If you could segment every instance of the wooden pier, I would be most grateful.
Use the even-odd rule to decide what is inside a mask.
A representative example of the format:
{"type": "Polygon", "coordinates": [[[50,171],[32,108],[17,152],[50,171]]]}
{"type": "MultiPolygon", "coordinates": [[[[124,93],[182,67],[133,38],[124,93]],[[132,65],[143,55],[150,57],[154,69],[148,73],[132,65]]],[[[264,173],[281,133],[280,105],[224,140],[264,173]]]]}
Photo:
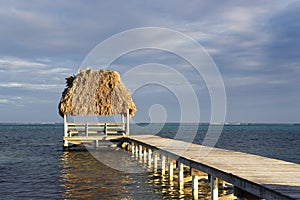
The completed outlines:
{"type": "Polygon", "coordinates": [[[184,187],[183,166],[188,166],[193,171],[198,171],[198,173],[192,173],[192,177],[193,193],[194,199],[198,199],[198,175],[205,173],[210,177],[211,191],[211,199],[215,200],[218,199],[218,180],[226,181],[234,186],[235,195],[240,199],[277,199],[281,200],[290,199],[300,199],[300,165],[294,163],[238,152],[216,148],[211,148],[199,145],[171,139],[150,135],[141,135],[139,136],[130,136],[123,139],[123,144],[127,144],[132,153],[144,157],[153,163],[155,169],[157,168],[158,158],[160,158],[161,173],[164,174],[167,166],[169,179],[173,179],[173,175],[174,162],[177,161],[179,187],[184,187]]]}
{"type": "Polygon", "coordinates": [[[81,71],[75,76],[66,77],[66,87],[63,92],[59,105],[59,113],[64,119],[64,147],[68,148],[70,144],[80,144],[93,141],[97,147],[100,140],[106,142],[118,138],[123,140],[122,147],[128,147],[134,155],[142,157],[156,168],[160,159],[161,172],[163,176],[168,170],[169,181],[173,180],[174,173],[173,169],[177,167],[178,174],[177,178],[179,182],[179,189],[183,188],[185,179],[183,171],[185,165],[190,168],[192,177],[193,195],[194,199],[198,199],[198,178],[205,173],[210,177],[211,193],[211,199],[215,200],[218,199],[218,178],[233,185],[235,189],[235,195],[240,199],[246,198],[247,199],[300,199],[300,165],[279,160],[238,152],[215,148],[211,148],[186,142],[149,135],[133,136],[129,136],[129,118],[133,116],[136,110],[136,107],[128,91],[122,82],[118,73],[111,70],[96,70],[86,69],[81,71]],[[102,116],[121,115],[122,122],[98,122],[94,123],[88,122],[68,122],[68,115],[94,116],[98,115],[102,116]]]}

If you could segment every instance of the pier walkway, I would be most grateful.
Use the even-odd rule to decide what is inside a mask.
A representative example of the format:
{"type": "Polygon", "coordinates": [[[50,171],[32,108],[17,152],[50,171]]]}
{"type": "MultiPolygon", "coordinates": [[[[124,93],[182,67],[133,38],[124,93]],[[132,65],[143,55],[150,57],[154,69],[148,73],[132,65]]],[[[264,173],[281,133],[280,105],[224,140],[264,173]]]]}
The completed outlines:
{"type": "MultiPolygon", "coordinates": [[[[218,199],[218,178],[235,186],[235,195],[240,199],[248,195],[253,195],[260,199],[300,199],[300,165],[297,164],[250,154],[215,148],[211,148],[200,145],[187,143],[187,142],[150,135],[141,135],[139,136],[131,136],[124,138],[124,142],[128,143],[131,151],[140,154],[144,153],[154,157],[157,163],[157,156],[165,157],[167,164],[170,163],[169,170],[173,168],[172,159],[177,161],[179,174],[178,178],[182,180],[180,166],[185,165],[193,169],[206,173],[210,175],[211,187],[211,199],[218,199]]],[[[196,181],[198,185],[198,179],[196,176],[196,181]]],[[[163,168],[166,165],[162,163],[163,168]]],[[[196,189],[199,186],[195,185],[196,189]]]]}

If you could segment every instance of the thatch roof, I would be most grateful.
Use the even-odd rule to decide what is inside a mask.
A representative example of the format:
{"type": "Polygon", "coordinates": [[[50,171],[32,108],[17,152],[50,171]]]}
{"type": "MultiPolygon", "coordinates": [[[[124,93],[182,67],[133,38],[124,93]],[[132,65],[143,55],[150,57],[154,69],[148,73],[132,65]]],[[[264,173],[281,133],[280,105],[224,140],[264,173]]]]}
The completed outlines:
{"type": "Polygon", "coordinates": [[[82,70],[76,75],[71,76],[66,78],[66,82],[67,86],[63,93],[58,107],[60,115],[63,117],[64,114],[69,114],[74,116],[79,115],[107,115],[126,114],[127,107],[131,118],[136,111],[136,107],[131,97],[129,91],[125,87],[120,78],[120,75],[116,71],[108,70],[94,70],[88,69],[86,70],[82,70]]]}

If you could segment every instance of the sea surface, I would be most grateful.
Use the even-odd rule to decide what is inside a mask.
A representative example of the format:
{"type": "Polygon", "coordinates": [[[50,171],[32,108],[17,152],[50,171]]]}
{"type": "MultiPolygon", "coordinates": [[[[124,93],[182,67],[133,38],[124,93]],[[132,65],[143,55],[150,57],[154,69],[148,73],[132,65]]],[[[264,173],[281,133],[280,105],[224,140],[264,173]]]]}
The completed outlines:
{"type": "MultiPolygon", "coordinates": [[[[105,147],[90,151],[63,151],[62,145],[63,129],[63,124],[0,124],[0,199],[191,199],[191,182],[186,183],[183,193],[178,191],[176,181],[170,185],[166,178],[148,169],[146,164],[119,148],[105,147]],[[115,165],[124,166],[121,171],[110,167],[115,165]],[[127,158],[123,160],[118,159],[120,155],[127,158]],[[134,169],[135,173],[126,169],[134,169]]],[[[294,124],[241,124],[239,125],[226,125],[216,143],[216,147],[250,153],[283,160],[300,164],[300,124],[294,124]]],[[[131,134],[154,134],[164,137],[172,138],[174,137],[200,144],[203,143],[208,128],[207,124],[184,124],[168,123],[166,124],[136,124],[131,126],[131,134]]],[[[200,199],[209,199],[209,186],[206,180],[202,180],[199,190],[200,199]]],[[[225,196],[232,191],[226,189],[222,194],[222,199],[233,199],[225,196]]]]}

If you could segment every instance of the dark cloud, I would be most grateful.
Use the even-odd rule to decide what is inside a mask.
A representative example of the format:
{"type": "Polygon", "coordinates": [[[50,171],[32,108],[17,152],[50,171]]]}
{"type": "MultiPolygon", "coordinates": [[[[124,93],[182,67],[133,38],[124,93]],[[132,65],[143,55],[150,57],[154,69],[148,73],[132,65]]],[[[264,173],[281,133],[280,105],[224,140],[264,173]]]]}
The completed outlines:
{"type": "Polygon", "coordinates": [[[300,7],[300,2],[296,2],[289,5],[285,8],[274,14],[270,19],[267,28],[270,34],[270,40],[267,46],[267,56],[271,59],[267,60],[270,62],[275,61],[272,63],[279,65],[287,65],[295,63],[299,63],[300,59],[300,50],[299,52],[300,44],[300,15],[299,11],[300,7]]]}

